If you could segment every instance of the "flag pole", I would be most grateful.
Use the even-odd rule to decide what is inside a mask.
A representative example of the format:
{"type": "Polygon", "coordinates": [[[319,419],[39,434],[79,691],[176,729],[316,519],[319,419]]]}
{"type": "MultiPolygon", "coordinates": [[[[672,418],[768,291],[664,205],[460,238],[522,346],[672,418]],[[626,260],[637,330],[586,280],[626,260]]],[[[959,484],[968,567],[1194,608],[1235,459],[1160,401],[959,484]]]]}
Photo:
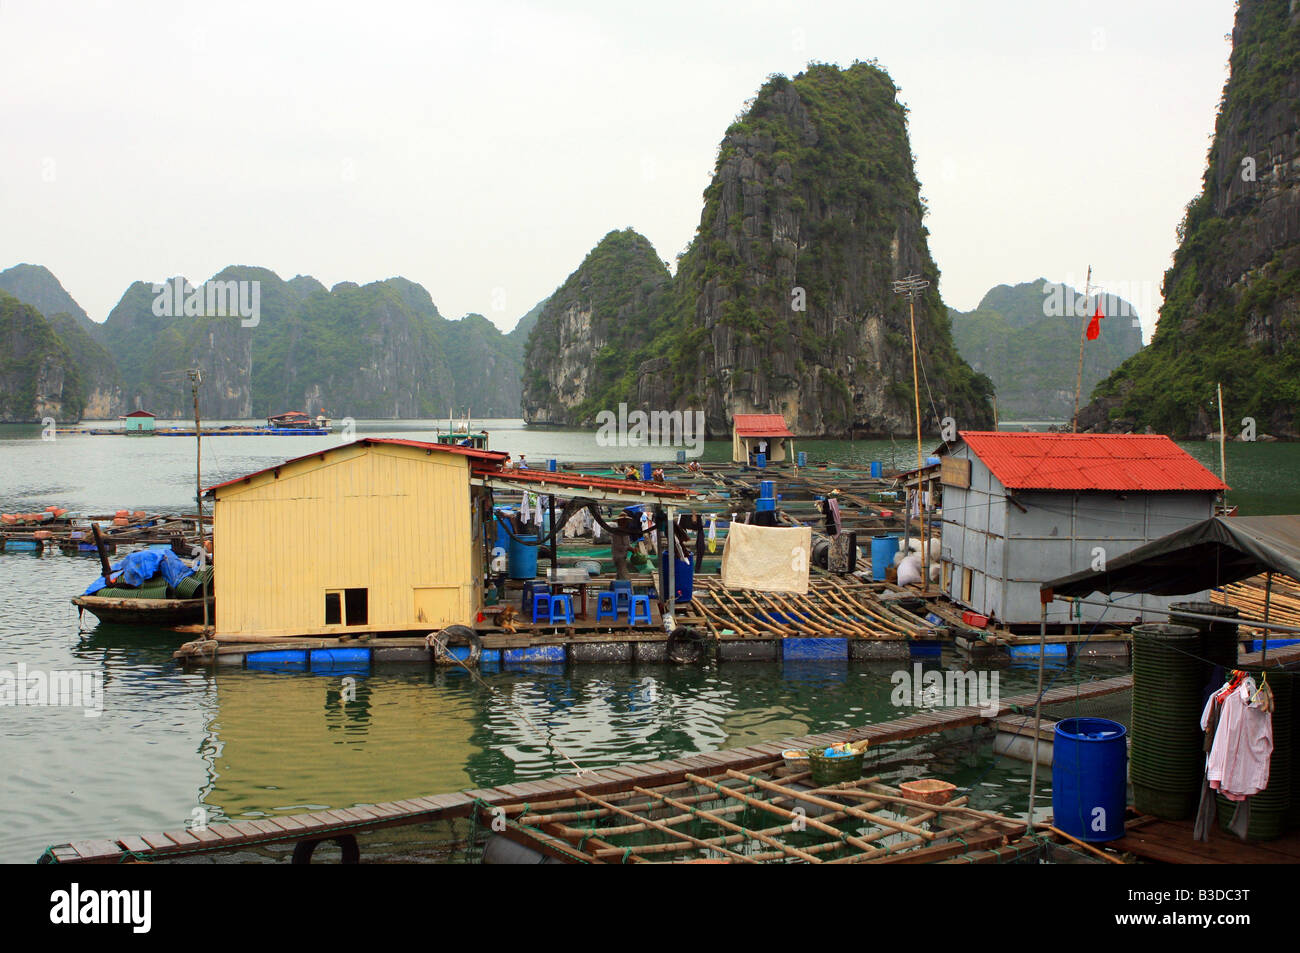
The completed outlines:
{"type": "MultiPolygon", "coordinates": [[[[1084,346],[1087,324],[1085,324],[1080,334],[1078,363],[1074,404],[1074,412],[1072,420],[1072,433],[1078,433],[1078,412],[1081,389],[1082,368],[1084,352],[1084,346]]],[[[1089,265],[1085,285],[1085,309],[1086,311],[1090,290],[1090,282],[1091,268],[1089,265]]]]}

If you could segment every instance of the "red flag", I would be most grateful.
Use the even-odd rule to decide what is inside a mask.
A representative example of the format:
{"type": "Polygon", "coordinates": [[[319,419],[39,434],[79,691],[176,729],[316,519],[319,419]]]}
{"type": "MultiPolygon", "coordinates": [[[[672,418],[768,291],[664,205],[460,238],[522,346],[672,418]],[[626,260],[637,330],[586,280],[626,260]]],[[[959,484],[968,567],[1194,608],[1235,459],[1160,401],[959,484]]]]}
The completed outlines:
{"type": "Polygon", "coordinates": [[[1086,331],[1086,338],[1089,340],[1095,340],[1099,337],[1100,331],[1099,320],[1105,317],[1099,300],[1097,304],[1096,310],[1086,331]]]}

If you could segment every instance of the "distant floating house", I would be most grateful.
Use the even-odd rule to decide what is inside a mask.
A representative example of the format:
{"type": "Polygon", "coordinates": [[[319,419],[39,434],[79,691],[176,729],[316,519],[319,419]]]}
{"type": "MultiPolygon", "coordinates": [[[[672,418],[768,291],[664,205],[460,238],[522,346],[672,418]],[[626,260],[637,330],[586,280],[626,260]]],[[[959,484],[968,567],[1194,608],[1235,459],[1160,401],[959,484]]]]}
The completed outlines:
{"type": "Polygon", "coordinates": [[[430,632],[454,624],[473,625],[483,602],[487,547],[484,526],[490,526],[494,493],[516,500],[524,492],[619,503],[687,503],[690,491],[668,485],[502,468],[510,454],[441,443],[394,439],[368,438],[317,452],[209,488],[206,494],[214,500],[213,535],[219,606],[216,618],[216,638],[252,634],[279,636],[430,632]]]}
{"type": "Polygon", "coordinates": [[[144,410],[137,410],[118,418],[123,420],[123,432],[128,435],[154,435],[156,431],[156,415],[144,410]]]}
{"type": "Polygon", "coordinates": [[[767,463],[778,463],[794,458],[793,443],[794,435],[789,429],[783,416],[779,414],[736,414],[733,418],[733,462],[742,463],[754,462],[756,453],[765,452],[767,463]]]}
{"type": "MultiPolygon", "coordinates": [[[[1217,496],[1228,487],[1166,436],[987,432],[962,432],[958,439],[941,447],[940,482],[942,486],[942,588],[955,602],[1007,624],[1039,623],[1041,617],[1040,584],[1082,570],[1104,568],[1104,563],[1146,543],[1213,516],[1217,496]]],[[[1128,622],[1185,597],[1132,596],[1115,600],[1115,607],[1057,602],[1049,606],[1048,622],[1128,622]]]]}

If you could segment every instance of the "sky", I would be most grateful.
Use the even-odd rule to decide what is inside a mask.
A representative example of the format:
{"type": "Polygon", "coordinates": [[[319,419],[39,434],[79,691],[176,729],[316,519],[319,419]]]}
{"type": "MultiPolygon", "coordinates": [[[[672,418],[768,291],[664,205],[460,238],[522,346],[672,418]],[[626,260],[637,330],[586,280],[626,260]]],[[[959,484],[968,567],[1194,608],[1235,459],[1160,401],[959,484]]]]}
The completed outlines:
{"type": "Polygon", "coordinates": [[[808,62],[878,61],[901,87],[943,300],[959,310],[973,309],[990,286],[1045,278],[1082,287],[1089,265],[1096,285],[1134,301],[1149,340],[1184,209],[1199,191],[1230,51],[1233,0],[806,2],[601,2],[357,3],[0,0],[0,270],[23,261],[47,266],[95,320],[103,321],[130,283],[183,275],[197,283],[231,264],[266,266],[285,278],[309,273],[327,284],[404,276],[425,286],[446,318],[481,312],[505,330],[564,281],[606,232],[632,226],[671,263],[694,236],[722,134],[770,74],[796,75],[808,62]]]}

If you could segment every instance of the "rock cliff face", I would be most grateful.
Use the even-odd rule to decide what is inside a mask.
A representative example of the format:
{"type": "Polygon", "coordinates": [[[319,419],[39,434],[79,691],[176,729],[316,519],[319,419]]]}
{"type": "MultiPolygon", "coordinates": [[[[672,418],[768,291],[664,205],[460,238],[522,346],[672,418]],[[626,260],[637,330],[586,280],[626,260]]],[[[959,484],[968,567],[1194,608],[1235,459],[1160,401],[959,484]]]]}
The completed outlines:
{"type": "Polygon", "coordinates": [[[648,240],[631,229],[609,232],[544,305],[529,336],[524,360],[523,413],[531,424],[572,425],[590,422],[599,411],[625,397],[638,351],[645,347],[649,328],[670,287],[671,276],[648,240]]]}
{"type": "Polygon", "coordinates": [[[1201,194],[1190,203],[1179,231],[1179,247],[1164,280],[1165,301],[1152,344],[1122,366],[1096,389],[1093,402],[1081,416],[1080,429],[1119,431],[1148,428],[1197,438],[1218,429],[1215,384],[1223,383],[1228,433],[1239,431],[1243,417],[1254,417],[1258,431],[1293,437],[1300,435],[1300,222],[1300,4],[1290,0],[1240,0],[1235,21],[1229,78],[1223,93],[1201,194]]]}
{"type": "Polygon", "coordinates": [[[1041,279],[1013,286],[1001,284],[989,290],[974,311],[963,313],[950,309],[953,337],[959,353],[976,371],[986,374],[996,387],[999,416],[1005,420],[1068,421],[1073,417],[1080,339],[1098,303],[1103,307],[1098,339],[1084,343],[1081,400],[1085,403],[1094,386],[1142,347],[1139,315],[1131,303],[1110,294],[1085,298],[1078,290],[1041,279]]]}
{"type": "Polygon", "coordinates": [[[80,418],[84,403],[84,391],[75,363],[67,348],[37,309],[4,292],[0,292],[0,423],[42,422],[46,417],[61,422],[74,422],[80,418]]]}
{"type": "MultiPolygon", "coordinates": [[[[922,384],[925,430],[933,433],[947,415],[965,429],[991,425],[990,383],[956,355],[928,247],[903,110],[890,77],[874,65],[858,63],[847,69],[817,64],[793,79],[772,77],[724,137],[697,233],[671,282],[645,274],[641,293],[631,299],[620,323],[635,329],[623,351],[637,361],[630,371],[622,358],[603,367],[600,358],[608,322],[580,295],[556,293],[533,336],[526,359],[525,416],[531,422],[591,423],[595,413],[624,399],[645,409],[704,410],[710,434],[727,434],[733,413],[780,412],[797,433],[807,435],[907,433],[914,425],[908,304],[893,293],[892,280],[918,272],[932,283],[916,304],[917,333],[925,374],[922,384]],[[558,353],[545,351],[558,338],[558,353]]],[[[640,255],[646,263],[659,260],[649,247],[640,255]]]]}
{"type": "Polygon", "coordinates": [[[6,291],[21,301],[34,307],[44,316],[50,327],[66,347],[77,369],[84,393],[83,417],[91,419],[113,419],[122,412],[123,397],[116,365],[112,357],[99,341],[103,326],[94,323],[50,271],[40,265],[20,264],[0,272],[0,291],[6,291]]]}

